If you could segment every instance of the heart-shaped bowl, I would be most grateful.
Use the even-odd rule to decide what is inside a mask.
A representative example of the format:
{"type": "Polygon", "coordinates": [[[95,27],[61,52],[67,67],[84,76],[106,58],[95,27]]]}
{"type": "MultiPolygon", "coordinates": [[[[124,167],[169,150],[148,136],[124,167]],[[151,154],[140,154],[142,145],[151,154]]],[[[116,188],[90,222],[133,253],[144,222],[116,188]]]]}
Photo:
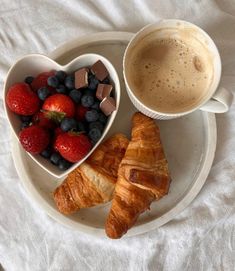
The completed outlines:
{"type": "Polygon", "coordinates": [[[10,69],[7,76],[4,86],[4,103],[5,109],[9,123],[13,131],[13,133],[17,138],[20,130],[20,126],[21,122],[19,117],[9,109],[6,103],[6,95],[9,87],[18,82],[23,82],[25,77],[30,75],[35,76],[42,72],[53,70],[62,70],[68,73],[74,72],[80,68],[92,66],[96,61],[101,60],[105,66],[109,73],[110,80],[114,88],[114,97],[116,101],[116,109],[109,117],[102,135],[99,140],[87,154],[83,159],[72,165],[68,170],[62,171],[52,164],[51,165],[50,161],[44,158],[39,155],[33,155],[28,153],[31,157],[40,166],[45,170],[52,175],[57,178],[61,178],[65,176],[73,170],[89,157],[91,154],[102,141],[109,130],[110,129],[115,118],[119,107],[120,99],[120,84],[118,75],[115,69],[111,63],[104,57],[100,55],[96,54],[85,54],[78,57],[74,59],[69,63],[63,66],[60,65],[48,57],[44,55],[38,54],[31,54],[25,56],[17,61],[10,69]]]}

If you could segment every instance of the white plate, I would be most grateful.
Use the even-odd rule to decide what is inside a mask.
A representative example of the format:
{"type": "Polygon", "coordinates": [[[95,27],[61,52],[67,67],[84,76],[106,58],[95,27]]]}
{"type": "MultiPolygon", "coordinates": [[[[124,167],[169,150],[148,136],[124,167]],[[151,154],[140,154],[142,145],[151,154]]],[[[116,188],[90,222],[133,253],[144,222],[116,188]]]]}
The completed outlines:
{"type": "MultiPolygon", "coordinates": [[[[152,204],[151,209],[140,216],[136,224],[125,236],[130,236],[140,234],[151,230],[168,222],[188,205],[196,196],[205,182],[211,167],[213,161],[216,145],[216,124],[214,114],[201,111],[197,111],[185,117],[177,119],[165,121],[158,121],[161,131],[161,136],[165,151],[169,164],[172,179],[169,194],[159,201],[152,204]]],[[[52,193],[62,180],[54,178],[36,164],[22,149],[17,140],[13,137],[13,144],[12,149],[15,165],[20,178],[26,189],[34,201],[52,217],[61,223],[83,232],[99,236],[104,236],[104,224],[110,207],[110,203],[96,207],[81,210],[75,214],[67,217],[59,213],[56,208],[53,200],[52,193]]],[[[131,117],[135,110],[128,97],[124,85],[122,73],[122,57],[126,46],[133,34],[124,32],[104,32],[90,35],[86,37],[82,37],[63,45],[49,55],[60,64],[64,64],[81,54],[86,53],[96,53],[106,56],[113,64],[119,73],[121,86],[121,98],[120,109],[109,134],[116,132],[122,132],[128,135],[130,131],[131,117]]]]}

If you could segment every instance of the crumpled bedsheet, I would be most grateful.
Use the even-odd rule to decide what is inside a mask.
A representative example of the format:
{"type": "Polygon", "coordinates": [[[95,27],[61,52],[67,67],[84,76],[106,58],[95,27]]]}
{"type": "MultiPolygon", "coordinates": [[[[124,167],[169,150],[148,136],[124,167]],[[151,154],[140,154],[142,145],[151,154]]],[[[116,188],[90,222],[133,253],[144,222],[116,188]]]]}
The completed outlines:
{"type": "Polygon", "coordinates": [[[1,93],[0,106],[0,262],[2,270],[13,271],[58,271],[88,270],[117,271],[129,270],[133,271],[162,270],[166,271],[187,270],[194,271],[207,270],[234,270],[235,266],[235,105],[233,104],[229,113],[216,115],[218,132],[218,144],[213,166],[205,184],[198,196],[187,208],[170,222],[156,230],[137,236],[119,240],[108,240],[104,238],[97,238],[74,231],[59,224],[45,214],[29,197],[24,190],[14,167],[11,152],[10,129],[4,112],[2,96],[4,79],[9,68],[17,59],[25,54],[36,52],[47,54],[61,44],[67,41],[85,34],[103,31],[126,31],[135,32],[145,25],[163,18],[175,18],[187,20],[197,24],[208,32],[217,45],[221,54],[223,69],[222,83],[225,87],[234,91],[235,87],[235,2],[231,0],[181,0],[111,1],[85,1],[65,0],[45,1],[15,0],[10,1],[0,0],[0,89],[1,93]]]}

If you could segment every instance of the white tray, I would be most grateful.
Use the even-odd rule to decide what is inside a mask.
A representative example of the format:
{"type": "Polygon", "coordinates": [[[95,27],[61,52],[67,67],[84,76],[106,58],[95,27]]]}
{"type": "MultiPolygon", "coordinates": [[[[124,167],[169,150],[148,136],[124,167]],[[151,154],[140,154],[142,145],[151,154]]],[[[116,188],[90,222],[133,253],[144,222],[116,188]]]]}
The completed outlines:
{"type": "MultiPolygon", "coordinates": [[[[177,119],[165,121],[158,121],[161,131],[161,136],[165,151],[169,164],[172,180],[169,194],[159,201],[152,204],[151,209],[140,216],[136,224],[125,236],[131,236],[143,233],[154,229],[168,222],[188,205],[195,197],[199,192],[207,177],[213,161],[216,145],[216,123],[214,114],[201,111],[198,111],[185,117],[177,119]]],[[[12,151],[15,165],[20,178],[25,188],[35,202],[52,217],[59,222],[74,229],[90,234],[101,236],[105,235],[104,228],[104,224],[110,207],[110,203],[96,207],[81,210],[75,214],[67,217],[58,212],[53,201],[52,192],[62,181],[51,176],[36,164],[22,149],[15,137],[13,141],[12,151]]],[[[122,89],[120,110],[109,134],[116,132],[122,132],[128,135],[130,131],[131,117],[135,110],[128,97],[125,90],[122,73],[122,57],[126,46],[133,34],[124,32],[105,32],[78,38],[61,46],[49,55],[61,64],[65,64],[77,56],[84,53],[97,53],[105,56],[113,63],[119,73],[122,89]]]]}

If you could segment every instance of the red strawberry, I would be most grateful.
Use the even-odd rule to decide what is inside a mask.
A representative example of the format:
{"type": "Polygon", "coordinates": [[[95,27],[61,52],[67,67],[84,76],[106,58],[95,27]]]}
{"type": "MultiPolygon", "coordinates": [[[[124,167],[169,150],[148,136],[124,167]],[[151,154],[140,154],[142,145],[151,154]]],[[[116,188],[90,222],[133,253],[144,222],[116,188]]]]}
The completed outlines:
{"type": "MultiPolygon", "coordinates": [[[[57,127],[54,131],[54,135],[53,142],[55,143],[56,140],[59,135],[64,133],[60,127],[57,127]]],[[[53,143],[53,147],[55,151],[59,151],[56,149],[56,147],[53,143]]]]}
{"type": "Polygon", "coordinates": [[[79,121],[83,121],[85,119],[85,115],[88,110],[89,112],[89,108],[84,107],[81,105],[79,105],[76,110],[76,119],[79,121]]]}
{"type": "Polygon", "coordinates": [[[42,127],[49,129],[54,129],[56,125],[54,121],[50,119],[50,117],[48,113],[46,112],[40,112],[42,111],[38,112],[33,116],[33,124],[36,124],[42,127]]]}
{"type": "Polygon", "coordinates": [[[39,74],[36,76],[31,84],[32,89],[33,89],[36,93],[38,89],[42,87],[46,87],[45,86],[52,91],[55,89],[47,85],[47,79],[51,76],[52,76],[56,73],[53,71],[49,71],[51,72],[43,72],[39,74]]]}
{"type": "Polygon", "coordinates": [[[40,153],[48,146],[50,139],[48,131],[46,130],[42,127],[37,125],[33,125],[22,130],[19,134],[19,139],[24,149],[29,152],[33,154],[38,154],[40,153]]]}
{"type": "Polygon", "coordinates": [[[16,83],[10,87],[7,93],[6,100],[7,104],[11,111],[12,111],[17,114],[22,115],[31,115],[35,113],[39,110],[40,106],[40,101],[37,95],[33,92],[28,84],[24,83],[16,83]]]}
{"type": "Polygon", "coordinates": [[[59,127],[57,127],[54,131],[54,136],[56,137],[61,134],[64,133],[62,129],[59,127]]]}
{"type": "Polygon", "coordinates": [[[83,134],[78,134],[70,132],[65,133],[61,134],[56,138],[56,140],[54,144],[54,148],[60,153],[62,157],[71,162],[76,162],[80,160],[88,153],[92,146],[92,145],[88,137],[83,134]]]}
{"type": "MultiPolygon", "coordinates": [[[[54,113],[55,118],[57,118],[57,120],[61,120],[64,117],[73,117],[75,113],[75,106],[71,98],[63,94],[55,94],[51,96],[50,96],[45,100],[43,105],[42,108],[43,110],[54,113]]],[[[53,114],[51,114],[51,117],[53,117],[53,114]]]]}

